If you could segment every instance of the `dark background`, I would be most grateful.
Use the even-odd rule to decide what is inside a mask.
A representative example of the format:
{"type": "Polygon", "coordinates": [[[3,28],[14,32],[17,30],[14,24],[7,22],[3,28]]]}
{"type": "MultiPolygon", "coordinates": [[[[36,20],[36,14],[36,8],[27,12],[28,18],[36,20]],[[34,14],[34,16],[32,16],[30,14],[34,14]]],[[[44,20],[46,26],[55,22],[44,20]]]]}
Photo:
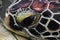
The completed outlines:
{"type": "Polygon", "coordinates": [[[2,8],[0,8],[0,18],[1,16],[4,20],[5,17],[5,14],[6,10],[11,3],[9,0],[2,0],[2,8]]]}

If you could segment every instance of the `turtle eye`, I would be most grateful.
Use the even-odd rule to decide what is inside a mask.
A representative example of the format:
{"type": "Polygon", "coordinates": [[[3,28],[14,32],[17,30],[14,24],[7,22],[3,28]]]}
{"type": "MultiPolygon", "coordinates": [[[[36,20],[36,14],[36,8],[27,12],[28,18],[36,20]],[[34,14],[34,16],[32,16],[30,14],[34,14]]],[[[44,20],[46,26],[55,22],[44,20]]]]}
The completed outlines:
{"type": "Polygon", "coordinates": [[[35,17],[33,16],[32,16],[25,18],[21,23],[21,25],[27,28],[28,28],[28,26],[32,25],[33,22],[35,17]]]}
{"type": "Polygon", "coordinates": [[[23,16],[22,18],[20,17],[22,19],[18,19],[17,17],[18,25],[20,25],[25,28],[29,28],[27,29],[32,28],[33,28],[34,25],[39,21],[40,15],[36,16],[37,15],[32,15],[25,18],[23,16]]]}
{"type": "Polygon", "coordinates": [[[38,14],[32,11],[28,10],[29,11],[24,11],[17,14],[19,15],[16,16],[18,23],[19,21],[19,25],[22,25],[20,26],[27,28],[31,28],[34,24],[35,26],[35,22],[36,24],[40,17],[40,14],[38,14]]]}

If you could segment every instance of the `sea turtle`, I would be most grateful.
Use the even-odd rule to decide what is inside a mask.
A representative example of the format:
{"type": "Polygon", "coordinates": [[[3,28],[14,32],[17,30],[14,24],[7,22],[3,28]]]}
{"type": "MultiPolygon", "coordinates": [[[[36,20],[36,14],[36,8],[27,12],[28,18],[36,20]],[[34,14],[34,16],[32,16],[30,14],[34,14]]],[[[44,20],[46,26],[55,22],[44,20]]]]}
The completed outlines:
{"type": "MultiPolygon", "coordinates": [[[[13,32],[15,34],[20,36],[21,34],[22,37],[31,38],[31,40],[41,40],[39,39],[46,40],[44,39],[52,40],[56,40],[60,39],[60,1],[58,0],[16,0],[18,1],[14,1],[8,8],[6,12],[4,24],[5,28],[11,32],[13,32]]],[[[29,39],[28,38],[28,40],[29,40],[29,39]]]]}

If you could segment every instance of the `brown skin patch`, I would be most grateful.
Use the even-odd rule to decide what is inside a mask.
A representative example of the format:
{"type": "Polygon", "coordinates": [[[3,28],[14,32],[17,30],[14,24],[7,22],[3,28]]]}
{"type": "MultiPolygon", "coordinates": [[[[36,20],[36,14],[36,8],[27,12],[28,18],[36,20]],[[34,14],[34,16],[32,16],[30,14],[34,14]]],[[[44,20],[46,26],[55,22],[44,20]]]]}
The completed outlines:
{"type": "Polygon", "coordinates": [[[32,7],[35,11],[42,12],[45,8],[47,4],[39,1],[40,0],[35,0],[32,5],[32,7]]]}
{"type": "Polygon", "coordinates": [[[54,5],[56,4],[51,3],[50,2],[49,9],[53,10],[56,6],[54,5]]]}
{"type": "Polygon", "coordinates": [[[4,21],[8,26],[9,24],[10,14],[9,16],[8,14],[7,18],[6,16],[4,21]]]}

